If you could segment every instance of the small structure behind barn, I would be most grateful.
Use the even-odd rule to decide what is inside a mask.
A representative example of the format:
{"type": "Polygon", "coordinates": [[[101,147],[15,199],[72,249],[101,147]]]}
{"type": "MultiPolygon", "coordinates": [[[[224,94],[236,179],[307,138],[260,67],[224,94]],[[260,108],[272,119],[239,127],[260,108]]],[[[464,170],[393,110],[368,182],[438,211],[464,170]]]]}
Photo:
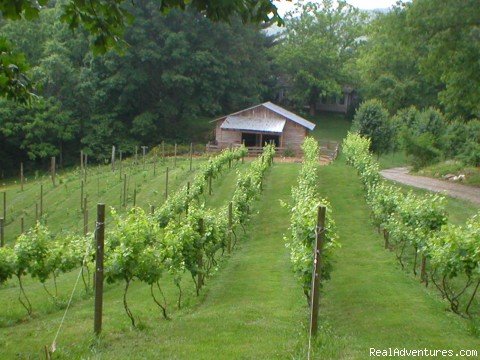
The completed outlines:
{"type": "Polygon", "coordinates": [[[244,143],[249,150],[254,153],[258,150],[266,143],[274,142],[279,151],[284,151],[288,150],[298,155],[305,137],[315,128],[315,124],[281,107],[270,102],[267,102],[215,119],[215,142],[207,144],[207,150],[219,150],[244,143]]]}

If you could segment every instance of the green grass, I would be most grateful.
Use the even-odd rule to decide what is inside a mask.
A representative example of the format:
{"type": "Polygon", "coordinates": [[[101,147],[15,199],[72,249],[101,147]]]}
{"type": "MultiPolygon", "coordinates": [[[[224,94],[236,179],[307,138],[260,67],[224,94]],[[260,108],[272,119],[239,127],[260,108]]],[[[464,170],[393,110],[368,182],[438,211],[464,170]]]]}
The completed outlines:
{"type": "Polygon", "coordinates": [[[369,357],[369,348],[385,349],[389,347],[443,349],[479,349],[480,340],[469,333],[468,329],[469,323],[458,316],[446,311],[447,305],[434,290],[424,288],[419,281],[400,269],[395,260],[394,254],[383,249],[383,240],[371,224],[361,184],[353,169],[348,167],[341,160],[330,166],[320,168],[320,191],[331,201],[342,247],[336,252],[334,268],[331,281],[326,284],[321,302],[321,322],[323,326],[320,338],[317,342],[315,358],[340,359],[365,359],[369,357]]]}
{"type": "Polygon", "coordinates": [[[346,135],[351,126],[351,121],[345,118],[343,114],[330,113],[324,112],[326,113],[320,113],[313,117],[308,117],[306,118],[316,124],[316,126],[311,135],[320,141],[325,140],[341,142],[346,135]]]}
{"type": "MultiPolygon", "coordinates": [[[[288,210],[280,206],[280,199],[288,201],[291,187],[296,179],[299,164],[278,164],[268,173],[264,193],[255,206],[256,213],[247,228],[247,236],[242,236],[233,255],[221,263],[219,271],[209,280],[200,297],[195,298],[193,284],[187,274],[184,279],[184,306],[180,311],[174,308],[177,292],[168,276],[161,282],[169,303],[170,321],[162,320],[158,310],[150,299],[148,288],[136,283],[129,292],[129,302],[134,314],[141,323],[140,330],[132,330],[122,304],[122,287],[118,285],[107,285],[105,293],[104,331],[100,342],[92,341],[92,300],[90,296],[79,297],[74,303],[68,314],[67,321],[57,342],[59,350],[55,354],[56,358],[75,358],[88,357],[112,359],[125,358],[162,358],[208,359],[214,358],[282,358],[295,349],[299,330],[306,315],[303,296],[300,288],[290,272],[288,254],[281,236],[288,228],[288,210]]],[[[62,314],[61,310],[38,314],[24,323],[15,323],[0,329],[0,358],[24,358],[41,357],[43,346],[51,343],[62,314]]],[[[231,197],[234,188],[235,170],[214,181],[214,194],[206,200],[213,207],[223,206],[231,197]]],[[[248,166],[239,164],[239,172],[248,166]]],[[[4,291],[15,290],[7,288],[0,291],[2,297],[4,291]]],[[[6,303],[13,303],[13,298],[6,303]]],[[[39,293],[38,297],[47,295],[39,293]]]]}
{"type": "MultiPolygon", "coordinates": [[[[36,203],[40,208],[40,187],[43,183],[43,211],[44,217],[50,229],[54,232],[65,230],[83,233],[83,214],[80,209],[81,187],[81,182],[84,178],[77,169],[61,173],[57,178],[57,184],[54,188],[51,180],[47,176],[26,183],[22,192],[19,184],[11,184],[3,189],[7,194],[7,211],[5,233],[6,244],[12,243],[20,233],[21,229],[20,221],[23,215],[25,230],[35,225],[36,203]]],[[[134,166],[130,160],[124,162],[122,174],[127,174],[127,207],[132,207],[134,188],[137,187],[136,205],[148,209],[150,204],[157,206],[164,202],[166,167],[169,167],[169,192],[192,179],[196,169],[205,161],[205,157],[195,158],[193,172],[189,171],[189,162],[187,158],[178,158],[175,169],[173,158],[169,158],[164,162],[158,161],[155,167],[155,176],[153,163],[147,164],[144,171],[143,165],[134,166]]],[[[123,191],[123,185],[117,163],[117,168],[115,172],[110,171],[110,166],[92,166],[87,169],[87,181],[84,187],[84,196],[88,196],[89,227],[91,231],[95,220],[96,204],[102,201],[108,207],[114,207],[120,212],[124,211],[122,204],[121,195],[123,191]]]]}
{"type": "Polygon", "coordinates": [[[427,176],[441,179],[444,175],[451,174],[458,175],[462,174],[465,175],[465,179],[462,183],[469,185],[476,186],[480,186],[480,168],[474,167],[469,167],[458,161],[449,160],[447,161],[441,162],[424,168],[417,171],[417,175],[427,176]]]}

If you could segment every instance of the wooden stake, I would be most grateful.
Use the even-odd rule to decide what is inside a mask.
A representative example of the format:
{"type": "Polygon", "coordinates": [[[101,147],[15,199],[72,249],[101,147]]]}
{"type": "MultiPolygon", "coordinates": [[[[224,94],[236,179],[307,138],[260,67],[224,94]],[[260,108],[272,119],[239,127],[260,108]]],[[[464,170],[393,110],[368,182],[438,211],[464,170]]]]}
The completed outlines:
{"type": "Polygon", "coordinates": [[[95,285],[94,318],[94,332],[97,336],[101,333],[102,327],[103,299],[103,278],[104,244],[105,218],[105,204],[97,204],[97,216],[95,236],[96,240],[96,258],[95,285]]]}
{"type": "Polygon", "coordinates": [[[82,211],[84,210],[83,206],[84,194],[84,180],[81,180],[81,186],[80,203],[81,206],[80,209],[82,211]]]}
{"type": "Polygon", "coordinates": [[[149,147],[145,146],[141,146],[142,148],[142,156],[143,166],[143,170],[145,170],[145,159],[146,149],[149,147]]]}
{"type": "Polygon", "coordinates": [[[83,150],[81,150],[80,153],[80,170],[83,171],[84,165],[84,161],[83,150]]]}
{"type": "MultiPolygon", "coordinates": [[[[189,206],[189,202],[187,200],[185,212],[187,216],[188,214],[189,206]]],[[[187,196],[189,195],[190,189],[190,182],[187,182],[187,196]]]]}
{"type": "Polygon", "coordinates": [[[22,235],[24,232],[24,219],[23,215],[20,219],[21,233],[22,235]]]}
{"type": "Polygon", "coordinates": [[[136,183],[134,186],[133,202],[133,207],[137,206],[136,205],[136,192],[137,194],[136,183]]]}
{"type": "MultiPolygon", "coordinates": [[[[198,292],[203,286],[204,282],[204,278],[203,274],[199,271],[197,278],[197,294],[198,296],[198,292]]],[[[200,271],[203,267],[203,254],[201,249],[200,249],[197,255],[197,266],[200,271]]],[[[199,219],[199,235],[203,237],[205,231],[204,226],[204,219],[199,219]]]]}
{"type": "Polygon", "coordinates": [[[168,199],[168,183],[169,173],[169,169],[167,166],[166,170],[166,174],[165,187],[165,200],[168,199]]]}
{"type": "Polygon", "coordinates": [[[4,230],[5,222],[4,218],[0,218],[0,247],[4,247],[5,245],[4,234],[4,230]]]}
{"type": "Polygon", "coordinates": [[[192,167],[193,153],[193,143],[191,143],[190,146],[190,163],[189,170],[192,171],[192,167]]]}
{"type": "Polygon", "coordinates": [[[115,146],[112,146],[111,161],[111,165],[112,171],[115,171],[115,146]]]}
{"type": "Polygon", "coordinates": [[[55,182],[56,164],[56,162],[55,157],[51,157],[51,177],[53,185],[54,186],[56,185],[55,182]]]}
{"type": "Polygon", "coordinates": [[[7,199],[6,201],[7,195],[5,190],[3,193],[3,217],[4,219],[8,218],[6,217],[7,213],[7,199]]]}
{"type": "Polygon", "coordinates": [[[21,191],[25,190],[24,189],[24,173],[23,162],[21,162],[20,167],[20,177],[21,191]]]}
{"type": "Polygon", "coordinates": [[[322,266],[322,260],[323,246],[325,238],[325,222],[326,208],[323,206],[319,206],[317,216],[316,240],[314,258],[314,267],[312,276],[311,305],[310,332],[312,336],[316,335],[318,328],[318,317],[320,293],[321,270],[322,266]]]}

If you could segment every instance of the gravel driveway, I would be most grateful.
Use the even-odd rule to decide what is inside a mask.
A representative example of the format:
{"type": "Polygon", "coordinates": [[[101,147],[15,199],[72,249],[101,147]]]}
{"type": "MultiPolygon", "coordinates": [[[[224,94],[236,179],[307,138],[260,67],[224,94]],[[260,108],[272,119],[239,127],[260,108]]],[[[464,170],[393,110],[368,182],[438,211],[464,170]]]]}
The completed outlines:
{"type": "Polygon", "coordinates": [[[453,182],[435,179],[427,177],[412,175],[408,174],[408,169],[404,167],[399,167],[383,170],[381,171],[381,175],[387,179],[395,181],[404,184],[436,192],[444,193],[450,196],[470,201],[480,206],[480,188],[461,184],[453,182]]]}

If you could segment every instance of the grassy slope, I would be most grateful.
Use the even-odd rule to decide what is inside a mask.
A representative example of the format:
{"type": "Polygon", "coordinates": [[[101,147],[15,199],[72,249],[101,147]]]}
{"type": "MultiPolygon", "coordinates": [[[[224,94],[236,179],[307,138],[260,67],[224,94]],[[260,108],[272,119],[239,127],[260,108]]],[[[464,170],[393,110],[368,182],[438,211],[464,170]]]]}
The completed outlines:
{"type": "MultiPolygon", "coordinates": [[[[20,186],[12,184],[3,189],[7,194],[7,225],[5,229],[6,242],[11,243],[20,232],[20,216],[24,216],[26,230],[35,224],[35,203],[39,203],[40,186],[43,182],[43,203],[44,215],[51,230],[55,232],[65,229],[81,233],[83,226],[83,215],[80,209],[81,177],[78,169],[64,173],[57,179],[63,182],[55,187],[48,178],[28,182],[24,187],[24,191],[20,191],[20,186]]],[[[160,205],[164,200],[166,166],[169,166],[169,191],[173,190],[178,186],[185,183],[192,178],[194,173],[189,171],[189,163],[187,159],[177,159],[177,168],[173,168],[174,160],[168,157],[165,163],[158,162],[155,168],[155,177],[153,165],[148,163],[144,171],[142,165],[130,166],[124,165],[122,174],[127,174],[127,206],[132,206],[134,187],[137,186],[137,205],[147,209],[150,204],[160,205]]],[[[91,230],[95,220],[96,202],[103,202],[109,207],[114,207],[121,211],[121,196],[123,189],[123,180],[121,182],[117,164],[117,171],[112,173],[109,166],[98,167],[94,166],[89,168],[87,182],[84,187],[84,196],[88,195],[89,225],[91,230]]],[[[205,160],[201,158],[194,161],[194,171],[205,160]]]]}
{"type": "Polygon", "coordinates": [[[457,316],[445,311],[446,307],[436,292],[421,286],[417,280],[402,271],[396,263],[394,255],[382,248],[382,239],[370,224],[369,211],[363,197],[363,189],[353,169],[349,168],[341,160],[333,165],[321,168],[321,191],[331,201],[342,245],[336,254],[336,262],[331,281],[327,283],[322,301],[321,320],[324,325],[322,340],[317,345],[317,358],[325,357],[331,359],[353,358],[357,359],[368,358],[368,348],[373,347],[381,349],[391,347],[453,349],[478,349],[480,340],[470,335],[467,330],[468,324],[457,316]]]}
{"type": "MultiPolygon", "coordinates": [[[[221,265],[221,270],[209,281],[200,299],[193,297],[193,285],[187,275],[184,280],[184,309],[176,311],[174,304],[178,293],[167,276],[163,287],[170,305],[171,321],[164,321],[150,299],[148,289],[140,284],[134,284],[128,296],[133,313],[141,321],[143,330],[132,331],[122,305],[122,286],[108,286],[105,294],[104,337],[100,343],[91,348],[92,301],[89,297],[77,301],[68,313],[67,321],[58,342],[59,350],[55,356],[62,358],[75,358],[98,354],[105,358],[192,358],[199,359],[240,357],[245,358],[266,358],[283,357],[296,345],[296,335],[305,316],[301,291],[290,272],[288,255],[281,237],[288,227],[288,210],[279,206],[279,199],[288,200],[291,186],[295,180],[298,168],[298,164],[279,164],[274,167],[265,184],[265,191],[256,207],[259,212],[248,226],[246,238],[239,241],[239,247],[229,260],[221,265]]],[[[27,323],[0,329],[0,356],[4,358],[35,356],[41,354],[42,346],[50,343],[62,314],[60,310],[48,315],[43,314],[27,323]]],[[[223,206],[231,196],[235,185],[235,170],[214,182],[214,196],[206,198],[210,206],[223,206]]],[[[242,165],[240,171],[247,166],[242,165]]]]}

